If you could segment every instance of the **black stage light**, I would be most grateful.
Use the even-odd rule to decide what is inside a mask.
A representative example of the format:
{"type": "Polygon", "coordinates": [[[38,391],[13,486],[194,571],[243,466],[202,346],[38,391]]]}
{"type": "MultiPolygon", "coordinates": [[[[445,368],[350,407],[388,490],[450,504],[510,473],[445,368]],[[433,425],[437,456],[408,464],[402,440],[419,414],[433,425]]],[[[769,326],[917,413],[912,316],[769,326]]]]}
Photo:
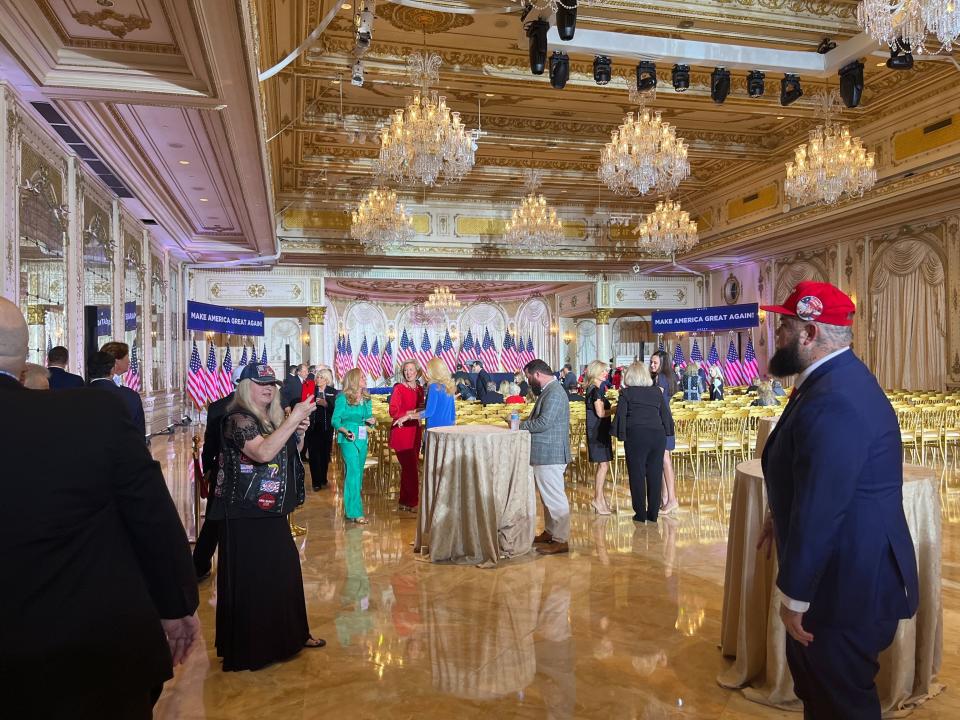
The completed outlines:
{"type": "Polygon", "coordinates": [[[781,106],[787,106],[793,103],[803,95],[799,76],[791,73],[786,73],[781,81],[780,102],[781,106]]]}
{"type": "Polygon", "coordinates": [[[831,40],[830,38],[824,38],[819,44],[817,49],[817,53],[822,54],[826,54],[837,47],[836,42],[831,40]]]}
{"type": "Polygon", "coordinates": [[[684,92],[689,88],[690,78],[690,70],[688,65],[682,64],[674,64],[671,75],[673,86],[676,92],[684,92]]]}
{"type": "Polygon", "coordinates": [[[838,74],[840,78],[840,94],[844,103],[847,108],[854,108],[858,106],[860,102],[864,85],[863,73],[864,65],[861,61],[855,60],[840,69],[838,74]]]}
{"type": "Polygon", "coordinates": [[[711,98],[715,103],[722,104],[728,96],[730,89],[730,71],[722,67],[716,67],[711,74],[711,98]]]}
{"type": "Polygon", "coordinates": [[[550,59],[550,83],[553,88],[561,90],[564,88],[569,78],[569,58],[567,54],[559,51],[554,51],[550,59]]]}
{"type": "Polygon", "coordinates": [[[558,33],[561,40],[568,41],[573,39],[575,34],[577,14],[577,5],[575,4],[572,8],[568,8],[561,4],[558,4],[556,12],[556,25],[558,33]]]}
{"type": "Polygon", "coordinates": [[[912,69],[914,59],[911,50],[910,43],[900,38],[898,38],[890,49],[890,58],[886,61],[886,65],[889,69],[900,70],[907,70],[912,69]]]}
{"type": "Polygon", "coordinates": [[[747,88],[749,97],[754,98],[761,97],[765,91],[765,83],[764,85],[765,74],[761,71],[757,70],[753,70],[748,73],[747,80],[747,88]]]}
{"type": "Polygon", "coordinates": [[[653,90],[657,87],[656,67],[655,63],[651,61],[640,61],[636,68],[636,84],[637,90],[644,92],[653,90]]]}
{"type": "Polygon", "coordinates": [[[597,85],[605,85],[610,82],[612,75],[612,63],[609,57],[601,55],[597,55],[594,59],[593,64],[593,76],[597,85]]]}
{"type": "Polygon", "coordinates": [[[529,60],[531,72],[537,75],[542,75],[544,71],[546,63],[547,45],[547,33],[549,29],[549,23],[541,19],[537,19],[529,23],[524,27],[529,41],[529,60]]]}

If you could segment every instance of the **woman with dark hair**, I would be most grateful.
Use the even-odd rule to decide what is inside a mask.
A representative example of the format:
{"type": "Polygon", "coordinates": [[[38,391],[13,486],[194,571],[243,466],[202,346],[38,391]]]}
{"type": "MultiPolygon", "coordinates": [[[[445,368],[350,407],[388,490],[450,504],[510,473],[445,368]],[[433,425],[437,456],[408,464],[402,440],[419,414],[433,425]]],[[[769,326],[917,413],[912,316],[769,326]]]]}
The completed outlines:
{"type": "MultiPolygon", "coordinates": [[[[672,397],[677,392],[677,382],[669,356],[665,351],[659,350],[651,356],[649,368],[654,384],[660,388],[666,400],[668,408],[672,397]]],[[[672,434],[666,437],[666,443],[663,461],[663,480],[661,514],[670,514],[679,508],[675,490],[675,476],[670,453],[675,447],[676,436],[672,434]]]]}

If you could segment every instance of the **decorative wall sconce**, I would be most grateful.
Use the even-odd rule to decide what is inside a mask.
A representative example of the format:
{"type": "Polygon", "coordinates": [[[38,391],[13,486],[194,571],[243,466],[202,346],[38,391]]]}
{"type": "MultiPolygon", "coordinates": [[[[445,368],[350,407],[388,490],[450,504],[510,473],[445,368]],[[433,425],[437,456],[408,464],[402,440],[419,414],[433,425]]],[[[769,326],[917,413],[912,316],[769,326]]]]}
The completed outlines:
{"type": "Polygon", "coordinates": [[[387,331],[387,336],[390,341],[394,341],[396,338],[396,331],[394,326],[390,326],[387,331]]]}
{"type": "Polygon", "coordinates": [[[302,340],[304,344],[310,344],[310,337],[309,333],[303,333],[302,336],[302,340]]]}
{"type": "Polygon", "coordinates": [[[451,335],[451,340],[456,341],[459,339],[459,331],[456,325],[451,325],[449,329],[450,337],[451,335]]]}
{"type": "Polygon", "coordinates": [[[551,324],[550,327],[549,331],[551,335],[557,335],[558,333],[558,326],[555,324],[551,324]]]}
{"type": "Polygon", "coordinates": [[[568,331],[566,331],[563,335],[563,340],[566,345],[568,345],[572,342],[574,338],[572,332],[568,331]]]}
{"type": "Polygon", "coordinates": [[[758,315],[759,321],[761,325],[765,324],[767,313],[765,310],[761,309],[758,311],[758,315]]]}

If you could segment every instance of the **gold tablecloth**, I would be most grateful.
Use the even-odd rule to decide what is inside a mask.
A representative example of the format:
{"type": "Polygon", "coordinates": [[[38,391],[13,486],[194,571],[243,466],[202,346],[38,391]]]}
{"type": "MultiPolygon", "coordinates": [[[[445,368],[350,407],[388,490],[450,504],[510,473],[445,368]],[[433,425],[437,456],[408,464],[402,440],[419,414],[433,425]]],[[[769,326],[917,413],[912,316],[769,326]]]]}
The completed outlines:
{"type": "Polygon", "coordinates": [[[530,433],[489,425],[472,425],[431,429],[427,432],[422,491],[414,549],[432,561],[493,566],[501,558],[521,555],[531,550],[536,520],[535,487],[529,465],[530,433]]]}
{"type": "MultiPolygon", "coordinates": [[[[718,684],[730,688],[743,688],[743,694],[749,700],[786,709],[801,710],[802,706],[795,694],[785,654],[786,632],[778,614],[782,595],[775,585],[778,568],[775,549],[769,560],[756,547],[762,525],[766,503],[760,460],[755,458],[737,465],[730,518],[721,628],[721,650],[723,655],[735,657],[733,664],[718,676],[718,684]]],[[[881,654],[877,684],[884,717],[898,717],[944,689],[935,679],[942,660],[941,547],[941,520],[937,478],[932,470],[914,465],[904,465],[903,506],[918,560],[920,604],[915,618],[901,621],[892,645],[881,654]]]]}
{"type": "Polygon", "coordinates": [[[765,417],[759,419],[757,430],[757,437],[754,458],[761,458],[764,447],[777,422],[780,417],[765,417]]]}

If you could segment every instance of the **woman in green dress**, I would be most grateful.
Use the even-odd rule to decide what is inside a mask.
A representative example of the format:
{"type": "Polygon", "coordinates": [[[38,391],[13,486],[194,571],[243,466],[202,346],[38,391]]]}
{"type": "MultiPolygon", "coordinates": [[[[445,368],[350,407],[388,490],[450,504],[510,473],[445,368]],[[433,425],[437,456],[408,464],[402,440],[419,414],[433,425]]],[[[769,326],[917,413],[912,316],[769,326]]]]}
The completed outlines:
{"type": "Polygon", "coordinates": [[[335,402],[332,420],[344,465],[344,500],[345,514],[348,521],[359,524],[367,524],[368,520],[364,517],[361,496],[362,476],[367,454],[369,428],[376,424],[372,414],[372,407],[363,372],[358,367],[346,372],[343,381],[343,387],[335,402]]]}

